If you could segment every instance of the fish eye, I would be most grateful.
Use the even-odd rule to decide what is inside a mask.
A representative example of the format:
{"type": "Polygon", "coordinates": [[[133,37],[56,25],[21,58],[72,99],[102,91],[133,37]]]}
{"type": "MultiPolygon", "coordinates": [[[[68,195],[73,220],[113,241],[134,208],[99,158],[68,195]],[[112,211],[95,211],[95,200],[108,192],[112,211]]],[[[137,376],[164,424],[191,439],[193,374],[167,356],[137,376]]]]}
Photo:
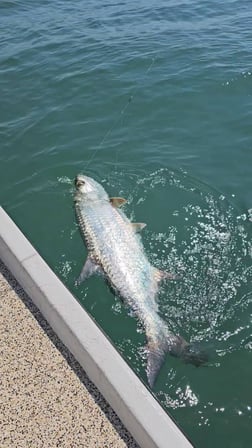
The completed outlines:
{"type": "Polygon", "coordinates": [[[84,185],[85,185],[86,181],[85,183],[85,180],[81,179],[77,177],[76,177],[75,181],[75,185],[76,187],[80,187],[84,185]]]}

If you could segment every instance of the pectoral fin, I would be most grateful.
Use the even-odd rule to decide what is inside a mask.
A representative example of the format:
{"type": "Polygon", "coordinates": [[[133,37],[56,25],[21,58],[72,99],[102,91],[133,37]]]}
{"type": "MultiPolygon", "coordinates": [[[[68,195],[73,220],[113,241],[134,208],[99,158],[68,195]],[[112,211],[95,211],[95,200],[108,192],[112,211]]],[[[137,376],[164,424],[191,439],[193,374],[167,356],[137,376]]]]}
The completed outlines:
{"type": "Polygon", "coordinates": [[[146,227],[146,224],[144,223],[131,223],[131,225],[133,229],[135,232],[139,232],[144,228],[146,227]]]}
{"type": "Polygon", "coordinates": [[[110,202],[113,207],[118,208],[120,207],[127,202],[127,200],[121,197],[112,197],[111,199],[110,197],[110,202]]]}
{"type": "Polygon", "coordinates": [[[80,274],[78,278],[76,279],[75,284],[77,286],[79,285],[88,278],[95,273],[97,273],[101,272],[101,268],[96,264],[88,257],[85,262],[80,274]]]}

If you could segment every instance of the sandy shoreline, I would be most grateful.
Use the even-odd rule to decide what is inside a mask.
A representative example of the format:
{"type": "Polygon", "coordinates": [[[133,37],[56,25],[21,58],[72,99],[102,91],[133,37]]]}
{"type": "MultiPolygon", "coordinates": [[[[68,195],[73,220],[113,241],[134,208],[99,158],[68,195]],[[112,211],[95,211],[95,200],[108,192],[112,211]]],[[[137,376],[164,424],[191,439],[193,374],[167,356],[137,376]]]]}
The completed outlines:
{"type": "Polygon", "coordinates": [[[77,447],[128,447],[137,448],[137,444],[124,427],[117,416],[88,378],[78,363],[52,330],[36,307],[0,261],[0,390],[0,448],[43,447],[77,447]]]}

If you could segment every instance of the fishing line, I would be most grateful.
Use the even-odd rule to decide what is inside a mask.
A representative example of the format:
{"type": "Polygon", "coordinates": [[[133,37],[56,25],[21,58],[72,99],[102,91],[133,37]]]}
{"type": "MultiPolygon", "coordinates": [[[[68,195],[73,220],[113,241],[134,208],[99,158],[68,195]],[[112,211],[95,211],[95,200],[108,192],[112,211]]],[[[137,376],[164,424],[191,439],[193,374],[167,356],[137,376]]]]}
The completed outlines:
{"type": "MultiPolygon", "coordinates": [[[[131,103],[139,86],[140,83],[145,75],[148,74],[154,64],[156,57],[153,57],[151,61],[144,73],[141,79],[137,82],[135,87],[133,91],[129,97],[126,103],[122,108],[119,113],[118,117],[117,117],[112,125],[105,133],[102,139],[97,147],[93,152],[86,164],[85,169],[86,169],[95,158],[97,154],[101,149],[108,138],[116,127],[120,121],[125,112],[131,103]]],[[[117,154],[117,159],[118,157],[119,149],[116,154],[117,154]]]]}
{"type": "Polygon", "coordinates": [[[89,160],[86,165],[86,167],[93,161],[98,152],[102,147],[105,141],[112,132],[119,122],[122,116],[128,107],[131,102],[133,98],[133,95],[131,95],[127,101],[127,102],[123,107],[120,112],[118,117],[112,125],[106,132],[100,143],[96,149],[92,154],[89,160]]]}

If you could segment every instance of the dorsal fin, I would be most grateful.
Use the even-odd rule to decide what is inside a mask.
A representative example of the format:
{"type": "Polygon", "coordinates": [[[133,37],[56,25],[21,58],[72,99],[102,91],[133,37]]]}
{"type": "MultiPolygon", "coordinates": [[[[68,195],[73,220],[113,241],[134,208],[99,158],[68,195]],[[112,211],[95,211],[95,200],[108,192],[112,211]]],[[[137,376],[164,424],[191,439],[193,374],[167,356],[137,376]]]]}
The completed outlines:
{"type": "Polygon", "coordinates": [[[127,202],[127,200],[121,197],[111,197],[110,200],[111,205],[116,208],[119,208],[120,207],[127,202]]]}
{"type": "Polygon", "coordinates": [[[131,223],[131,225],[134,231],[136,232],[140,232],[146,225],[145,223],[131,223]]]}

